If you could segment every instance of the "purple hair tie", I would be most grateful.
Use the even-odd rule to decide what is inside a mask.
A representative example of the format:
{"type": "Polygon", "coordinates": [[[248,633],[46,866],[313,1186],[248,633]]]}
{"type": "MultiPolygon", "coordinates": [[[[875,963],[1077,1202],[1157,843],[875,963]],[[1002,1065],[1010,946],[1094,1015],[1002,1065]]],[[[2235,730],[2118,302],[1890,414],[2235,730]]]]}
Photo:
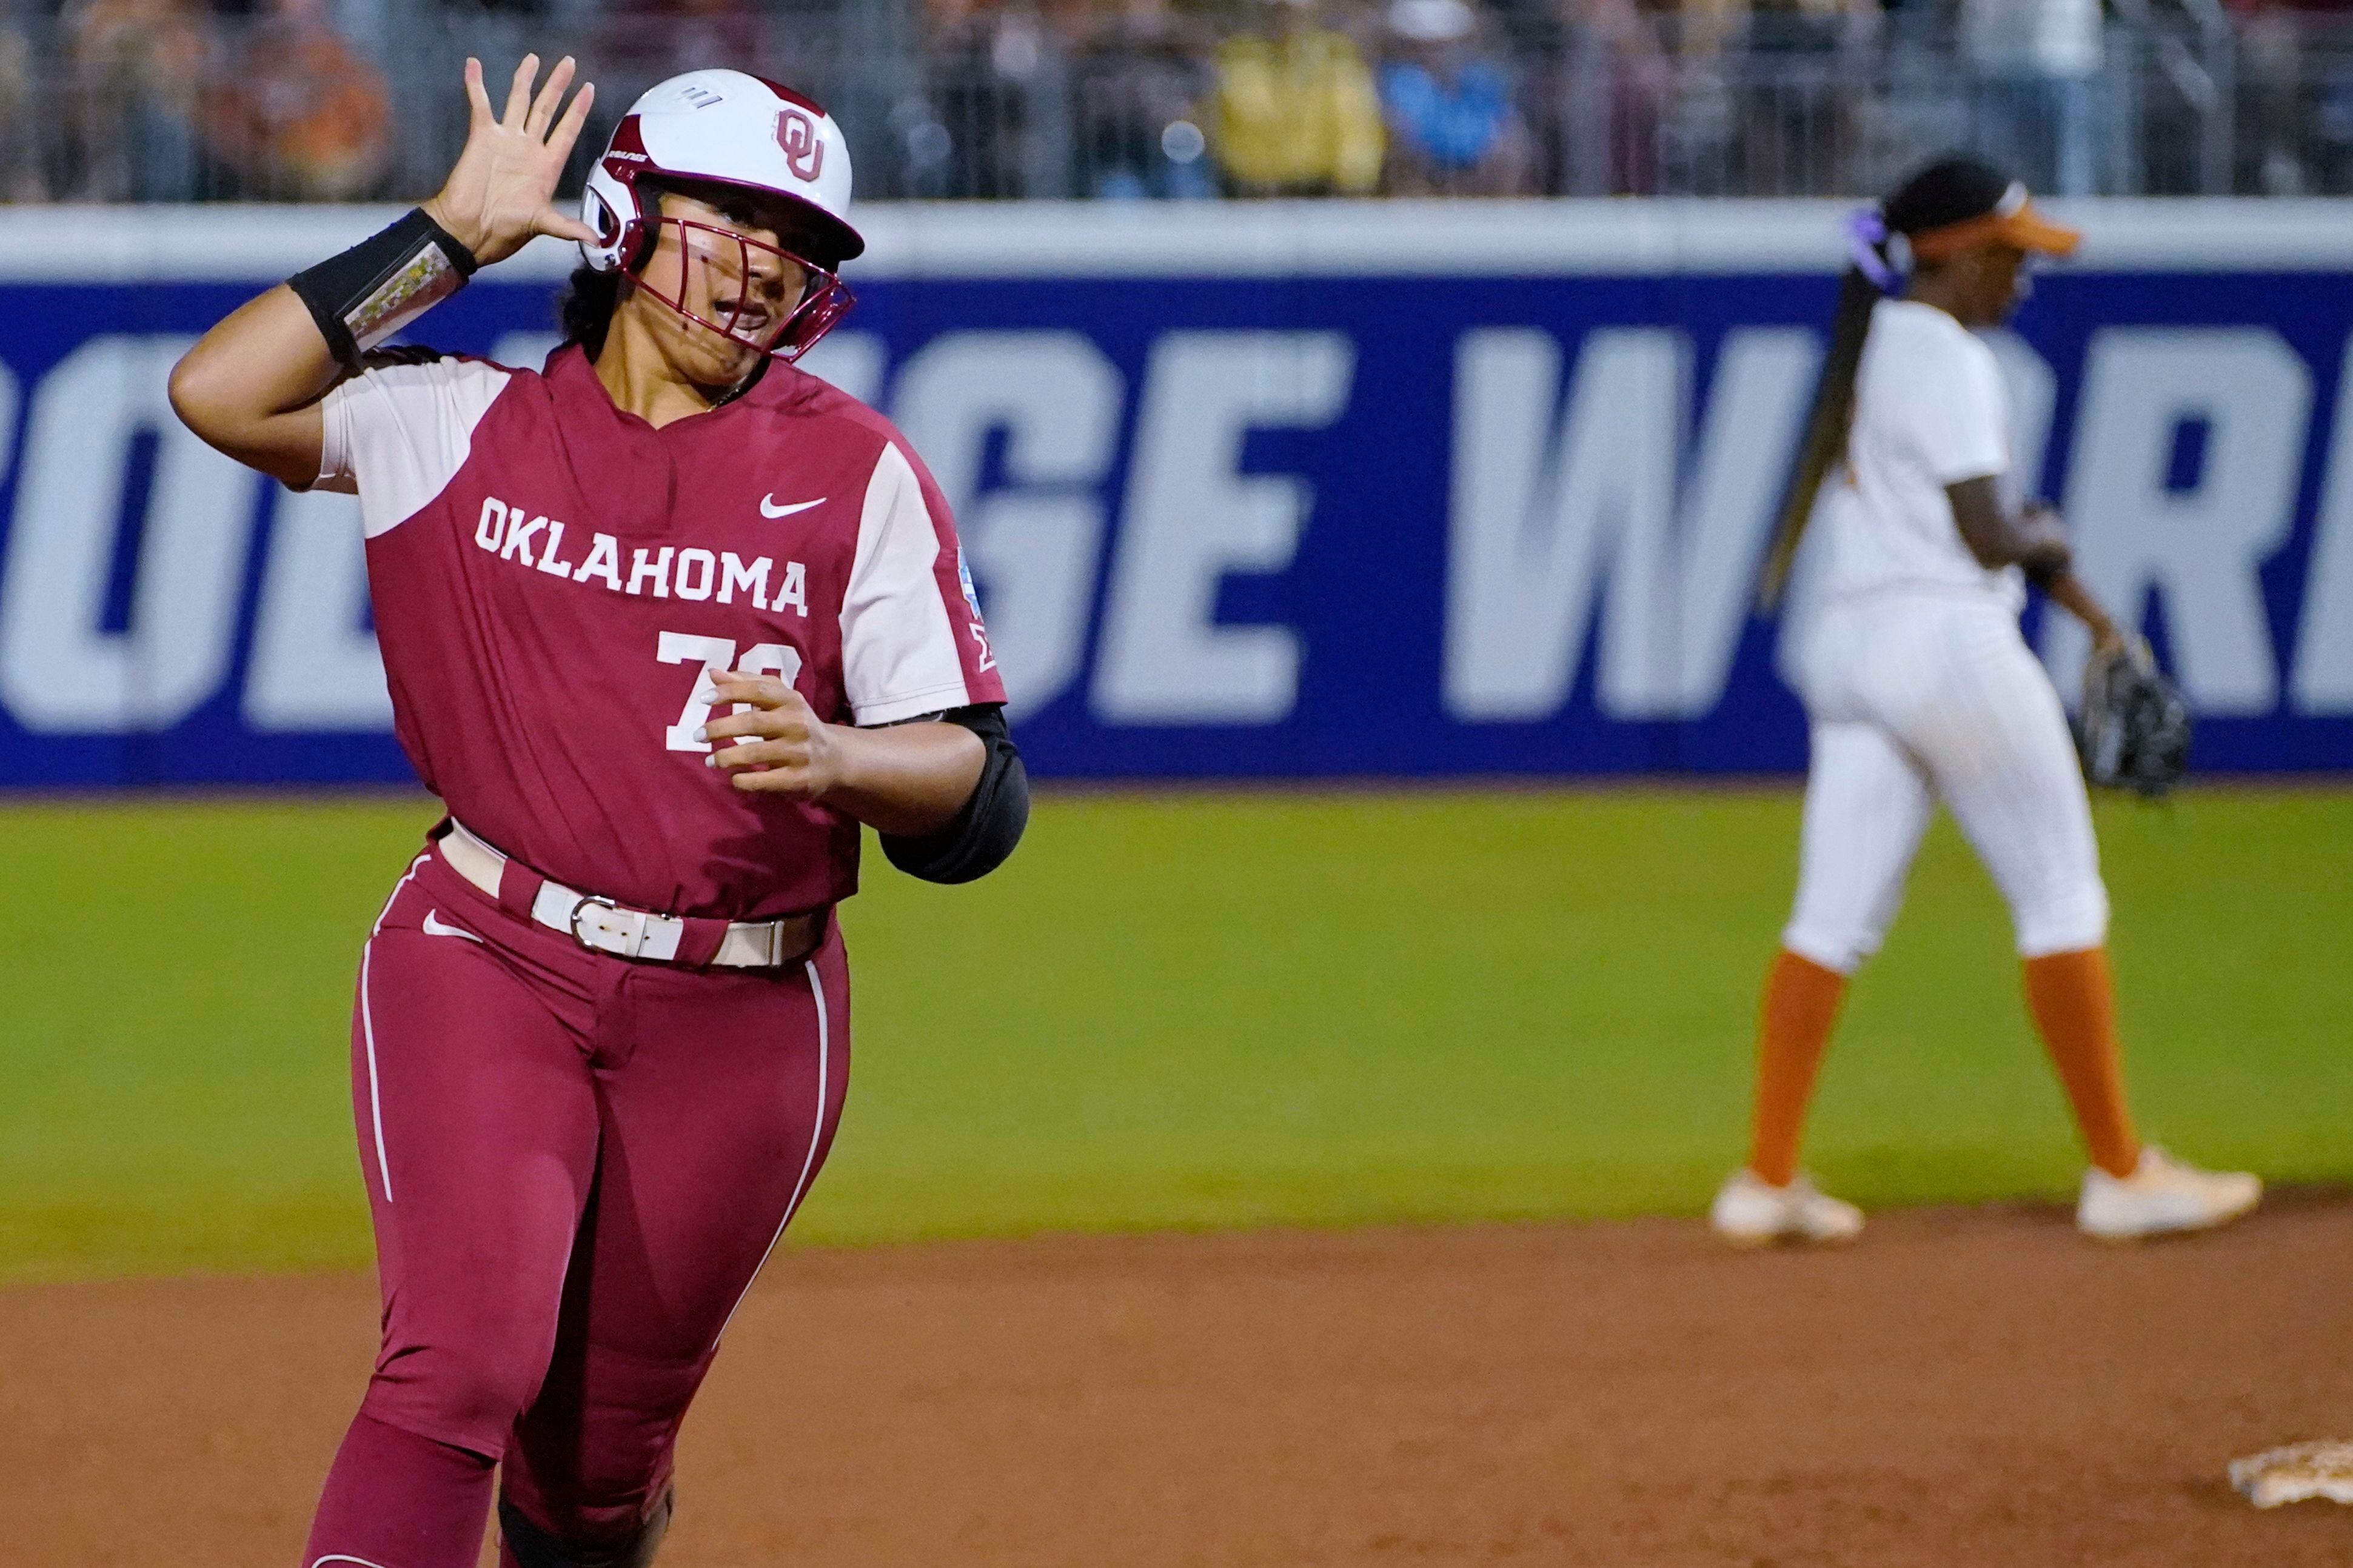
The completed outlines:
{"type": "Polygon", "coordinates": [[[1862,207],[1850,215],[1845,224],[1851,257],[1855,266],[1883,292],[1894,293],[1902,284],[1899,277],[1882,249],[1889,237],[1883,215],[1877,207],[1862,207]]]}

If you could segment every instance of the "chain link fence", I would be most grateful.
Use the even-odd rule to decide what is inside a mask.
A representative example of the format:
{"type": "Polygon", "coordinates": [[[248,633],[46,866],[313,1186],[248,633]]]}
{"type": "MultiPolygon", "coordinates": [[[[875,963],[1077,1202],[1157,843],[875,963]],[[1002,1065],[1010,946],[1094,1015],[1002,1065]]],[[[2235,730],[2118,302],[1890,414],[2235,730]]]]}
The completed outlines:
{"type": "Polygon", "coordinates": [[[1764,17],[1705,37],[1628,11],[1613,21],[1500,20],[1450,0],[1424,0],[1282,37],[1142,5],[1078,26],[1017,5],[944,21],[901,5],[672,0],[663,12],[442,10],[414,0],[281,1],[266,17],[207,18],[162,0],[95,0],[60,20],[0,22],[0,199],[26,202],[304,201],[416,197],[435,187],[464,136],[463,58],[480,55],[496,85],[526,49],[576,55],[599,92],[592,143],[638,91],[670,73],[723,60],[794,83],[828,101],[849,130],[863,199],[1198,199],[1254,195],[1845,196],[1876,192],[1921,157],[1958,146],[1994,155],[2054,195],[2353,194],[2353,28],[2280,10],[2232,23],[2219,10],[2117,1],[2094,68],[2068,75],[1981,59],[1947,31],[1907,24],[1907,12],[1841,11],[1820,22],[1764,17]]]}

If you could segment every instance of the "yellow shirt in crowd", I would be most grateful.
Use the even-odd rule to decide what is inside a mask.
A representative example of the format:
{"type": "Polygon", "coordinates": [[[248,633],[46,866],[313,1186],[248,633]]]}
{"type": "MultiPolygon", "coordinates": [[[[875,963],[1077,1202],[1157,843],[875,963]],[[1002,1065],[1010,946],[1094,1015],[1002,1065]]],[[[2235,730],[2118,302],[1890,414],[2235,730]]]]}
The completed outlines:
{"type": "Polygon", "coordinates": [[[1328,189],[1349,194],[1367,194],[1378,184],[1386,136],[1372,72],[1347,37],[1327,29],[1305,29],[1281,39],[1242,35],[1229,39],[1218,51],[1218,81],[1208,112],[1213,146],[1228,175],[1243,186],[1282,189],[1328,189]]]}

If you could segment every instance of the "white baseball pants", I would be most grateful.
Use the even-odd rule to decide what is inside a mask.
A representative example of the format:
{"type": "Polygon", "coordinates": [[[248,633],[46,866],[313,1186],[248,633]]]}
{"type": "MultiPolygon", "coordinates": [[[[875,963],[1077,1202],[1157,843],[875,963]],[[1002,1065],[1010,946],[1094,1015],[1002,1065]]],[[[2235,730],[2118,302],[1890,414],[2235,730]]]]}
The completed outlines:
{"type": "Polygon", "coordinates": [[[1899,908],[1910,866],[1938,800],[1947,805],[2009,904],[2021,957],[2089,949],[2105,942],[2108,913],[2086,793],[2059,697],[2006,603],[1987,595],[1883,592],[1835,602],[1825,608],[1802,661],[1812,751],[1804,810],[1799,891],[1782,942],[1791,952],[1839,973],[1852,973],[1879,947],[1899,908]]]}

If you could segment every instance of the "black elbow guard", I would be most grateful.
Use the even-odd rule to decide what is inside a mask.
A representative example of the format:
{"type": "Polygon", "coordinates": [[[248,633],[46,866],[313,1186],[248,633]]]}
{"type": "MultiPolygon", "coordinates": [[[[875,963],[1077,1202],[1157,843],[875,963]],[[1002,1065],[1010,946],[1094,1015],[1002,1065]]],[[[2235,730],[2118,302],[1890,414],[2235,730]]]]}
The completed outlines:
{"type": "Polygon", "coordinates": [[[1011,855],[1024,831],[1029,812],[1026,769],[1007,728],[1000,707],[993,704],[953,710],[942,717],[975,733],[987,748],[983,770],[970,798],[954,821],[934,834],[915,838],[880,835],[884,855],[895,868],[922,879],[945,885],[969,882],[997,868],[1011,855]]]}

